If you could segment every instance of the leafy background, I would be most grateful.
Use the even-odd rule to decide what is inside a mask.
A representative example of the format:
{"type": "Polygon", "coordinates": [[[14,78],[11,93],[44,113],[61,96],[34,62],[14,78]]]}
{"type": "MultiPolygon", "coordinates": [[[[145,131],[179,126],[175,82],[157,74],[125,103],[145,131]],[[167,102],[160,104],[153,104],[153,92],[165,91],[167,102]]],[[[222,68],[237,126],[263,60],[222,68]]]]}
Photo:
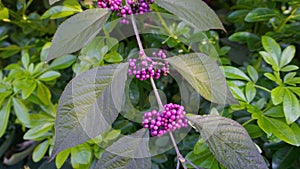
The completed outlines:
{"type": "MultiPolygon", "coordinates": [[[[69,0],[57,3],[52,8],[46,0],[42,1],[16,1],[1,0],[0,5],[0,63],[1,67],[0,94],[0,131],[0,154],[2,162],[0,168],[20,168],[25,165],[31,168],[87,168],[96,164],[95,159],[108,157],[103,148],[107,147],[122,134],[129,134],[141,128],[138,124],[127,120],[119,115],[113,126],[97,137],[84,143],[61,152],[52,163],[48,164],[47,161],[53,149],[54,139],[54,125],[58,101],[66,85],[72,77],[93,68],[123,61],[131,53],[137,52],[135,38],[122,41],[116,45],[113,38],[99,37],[87,44],[77,44],[69,52],[58,51],[61,57],[45,64],[46,57],[49,53],[50,43],[55,32],[59,25],[70,16],[83,11],[92,7],[89,1],[83,1],[80,5],[77,1],[69,0]],[[105,47],[99,49],[98,44],[105,47]],[[82,51],[74,52],[82,47],[82,51]],[[75,53],[66,54],[71,51],[75,53]]],[[[221,115],[236,121],[244,127],[254,141],[258,145],[270,168],[296,168],[300,167],[299,150],[300,135],[299,122],[299,99],[300,93],[298,71],[299,59],[299,27],[300,3],[296,0],[271,0],[264,2],[257,0],[229,0],[225,1],[208,1],[209,5],[213,8],[221,19],[228,33],[221,31],[206,31],[197,33],[197,37],[204,36],[220,57],[230,89],[240,104],[227,107],[221,115]]],[[[195,34],[189,31],[185,24],[169,25],[165,28],[168,36],[146,34],[141,36],[146,47],[159,48],[165,48],[174,52],[181,50],[188,53],[190,49],[186,42],[195,42],[200,51],[209,55],[215,55],[214,51],[210,50],[200,39],[194,39],[195,34]]],[[[224,168],[216,159],[206,143],[196,132],[192,131],[179,144],[180,150],[186,157],[199,166],[205,168],[224,168]]],[[[148,83],[134,80],[129,87],[132,93],[130,98],[134,106],[141,110],[149,109],[150,103],[146,100],[139,100],[148,96],[152,86],[148,83]]],[[[152,157],[152,168],[174,168],[176,163],[176,154],[173,149],[165,153],[152,157]]],[[[180,103],[180,94],[178,86],[172,78],[166,77],[157,86],[163,90],[170,101],[180,103]]],[[[199,115],[208,114],[209,102],[201,99],[199,115]]],[[[158,4],[168,10],[168,1],[161,0],[158,4]]],[[[191,19],[192,26],[200,27],[197,22],[193,22],[193,17],[179,16],[191,19]]],[[[153,4],[153,11],[166,11],[153,4]]],[[[198,13],[197,9],[191,9],[192,13],[198,13]]],[[[179,11],[185,9],[184,2],[181,7],[179,11]]],[[[96,14],[95,20],[99,19],[96,14]]]]}

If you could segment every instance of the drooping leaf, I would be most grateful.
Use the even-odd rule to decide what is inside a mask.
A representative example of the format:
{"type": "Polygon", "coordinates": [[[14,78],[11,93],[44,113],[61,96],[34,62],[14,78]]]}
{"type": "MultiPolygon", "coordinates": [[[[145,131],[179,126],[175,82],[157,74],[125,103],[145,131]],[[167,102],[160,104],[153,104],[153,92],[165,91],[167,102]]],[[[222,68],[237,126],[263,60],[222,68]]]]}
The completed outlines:
{"type": "Polygon", "coordinates": [[[104,25],[110,14],[108,11],[109,10],[96,8],[94,9],[89,9],[85,11],[71,17],[61,24],[58,28],[54,36],[46,61],[74,52],[78,50],[91,41],[98,33],[104,25]]]}
{"type": "Polygon", "coordinates": [[[227,85],[226,80],[221,70],[218,66],[214,60],[204,54],[200,53],[193,53],[191,54],[181,55],[173,57],[167,59],[170,64],[175,69],[183,76],[200,95],[212,102],[222,104],[236,103],[236,101],[230,92],[227,85]]]}
{"type": "Polygon", "coordinates": [[[11,105],[11,101],[9,100],[7,101],[5,101],[0,107],[0,115],[1,113],[0,120],[0,138],[4,135],[6,130],[9,118],[11,105]]]}
{"type": "Polygon", "coordinates": [[[205,2],[197,0],[182,1],[182,0],[159,0],[155,1],[157,5],[169,11],[190,25],[199,30],[203,31],[211,29],[221,29],[225,31],[225,30],[221,22],[218,17],[215,13],[205,2]]]}
{"type": "Polygon", "coordinates": [[[125,82],[127,78],[127,72],[128,64],[122,64],[110,65],[100,67],[83,73],[74,78],[66,87],[61,97],[57,111],[56,126],[56,138],[52,156],[53,157],[62,150],[75,146],[99,135],[108,129],[117,116],[121,108],[123,95],[125,86],[125,82]]]}
{"type": "Polygon", "coordinates": [[[234,169],[254,168],[261,169],[267,169],[265,162],[255,145],[252,141],[246,130],[238,123],[233,120],[219,116],[212,115],[208,115],[204,116],[197,115],[195,116],[186,116],[193,124],[201,134],[201,136],[206,142],[209,146],[210,149],[218,161],[227,168],[234,169]]]}
{"type": "Polygon", "coordinates": [[[124,169],[142,169],[140,168],[150,169],[151,167],[151,156],[149,152],[148,142],[149,140],[149,135],[147,131],[148,130],[142,129],[131,135],[124,136],[117,141],[113,143],[110,147],[108,147],[96,164],[95,168],[100,168],[113,169],[117,168],[124,169]]]}
{"type": "Polygon", "coordinates": [[[285,93],[283,99],[283,107],[286,120],[288,124],[290,124],[297,120],[300,116],[300,108],[299,101],[294,93],[288,90],[285,90],[285,93]]]}

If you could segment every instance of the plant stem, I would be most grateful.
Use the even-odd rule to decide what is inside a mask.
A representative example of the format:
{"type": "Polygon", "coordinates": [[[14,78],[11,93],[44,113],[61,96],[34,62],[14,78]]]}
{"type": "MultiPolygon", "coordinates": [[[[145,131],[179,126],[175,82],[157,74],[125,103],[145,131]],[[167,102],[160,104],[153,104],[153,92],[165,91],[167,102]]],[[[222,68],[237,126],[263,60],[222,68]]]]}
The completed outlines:
{"type": "Polygon", "coordinates": [[[267,92],[271,93],[271,90],[268,89],[262,86],[258,85],[255,84],[254,86],[267,92]]]}
{"type": "Polygon", "coordinates": [[[253,118],[250,119],[241,125],[243,126],[243,127],[255,120],[256,119],[251,119],[253,118]]]}
{"type": "MultiPolygon", "coordinates": [[[[187,169],[186,165],[185,167],[185,162],[186,162],[192,165],[194,168],[199,169],[198,167],[188,160],[185,159],[181,154],[179,150],[175,140],[172,132],[169,132],[169,135],[172,141],[174,147],[176,151],[178,160],[179,162],[177,163],[181,162],[182,165],[184,169],[187,169]]],[[[144,50],[142,44],[137,28],[135,20],[133,14],[131,14],[131,19],[132,23],[136,38],[140,51],[144,53],[144,50]]],[[[155,94],[156,99],[159,106],[159,110],[160,112],[164,110],[164,108],[160,97],[154,81],[152,76],[150,79],[153,90],[155,94]]],[[[142,57],[146,57],[145,53],[144,56],[139,56],[142,57]]],[[[179,165],[177,164],[177,169],[179,165]]]]}

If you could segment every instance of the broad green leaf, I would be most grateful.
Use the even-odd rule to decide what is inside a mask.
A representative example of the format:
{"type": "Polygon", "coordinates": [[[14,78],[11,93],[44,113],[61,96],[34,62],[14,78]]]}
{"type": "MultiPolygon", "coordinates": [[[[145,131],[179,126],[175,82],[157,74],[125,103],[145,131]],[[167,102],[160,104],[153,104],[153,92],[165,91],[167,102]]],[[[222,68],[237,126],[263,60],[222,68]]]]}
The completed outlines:
{"type": "Polygon", "coordinates": [[[113,63],[120,62],[124,59],[123,58],[118,52],[114,51],[112,52],[111,52],[108,54],[104,56],[104,60],[107,62],[113,63]]]}
{"type": "Polygon", "coordinates": [[[183,0],[158,0],[156,1],[155,1],[157,5],[169,11],[190,25],[199,30],[202,31],[213,29],[220,29],[225,30],[221,22],[218,17],[215,13],[205,2],[197,0],[181,1],[183,0]]]}
{"type": "Polygon", "coordinates": [[[283,147],[276,151],[272,156],[272,169],[280,169],[293,168],[293,162],[299,157],[300,149],[296,147],[286,146],[287,147],[283,147]]]}
{"type": "Polygon", "coordinates": [[[283,108],[286,120],[287,123],[290,124],[295,121],[300,117],[300,108],[299,101],[293,92],[286,90],[284,95],[283,102],[283,108]]]}
{"type": "Polygon", "coordinates": [[[278,66],[278,62],[276,58],[272,57],[273,56],[268,53],[264,51],[260,51],[259,53],[263,58],[265,62],[273,66],[278,66]]]}
{"type": "Polygon", "coordinates": [[[280,86],[277,87],[273,89],[272,88],[271,94],[271,98],[274,105],[277,105],[283,102],[283,97],[285,93],[285,91],[284,87],[280,86]]]}
{"type": "Polygon", "coordinates": [[[280,68],[284,67],[285,65],[289,64],[295,55],[296,50],[295,47],[296,46],[289,46],[285,48],[282,53],[280,60],[280,68]]]}
{"type": "Polygon", "coordinates": [[[109,65],[100,67],[83,73],[75,77],[67,86],[62,94],[57,111],[56,120],[56,138],[52,156],[53,157],[62,150],[78,145],[99,135],[108,129],[117,116],[121,109],[123,95],[124,93],[125,83],[127,76],[128,63],[123,63],[121,64],[109,65]]]}
{"type": "Polygon", "coordinates": [[[249,65],[247,67],[247,71],[250,77],[254,83],[256,83],[258,79],[258,74],[256,70],[253,66],[249,65]]]}
{"type": "Polygon", "coordinates": [[[91,41],[98,33],[104,25],[110,14],[107,9],[93,8],[95,9],[89,9],[75,15],[71,17],[62,23],[58,28],[54,36],[46,61],[74,52],[78,50],[91,41]]]}
{"type": "Polygon", "coordinates": [[[59,153],[57,155],[55,159],[55,163],[57,168],[60,169],[63,165],[69,156],[71,152],[71,149],[67,149],[63,151],[62,151],[59,153]]]}
{"type": "MultiPolygon", "coordinates": [[[[279,61],[281,54],[281,48],[277,42],[273,39],[270,37],[266,36],[262,36],[262,44],[264,49],[271,55],[272,59],[276,64],[277,67],[278,66],[279,68],[279,61]]],[[[272,66],[276,66],[274,65],[272,65],[272,66]]]]}
{"type": "Polygon", "coordinates": [[[53,129],[54,124],[52,123],[43,123],[45,124],[41,124],[30,129],[24,134],[23,139],[28,140],[40,141],[48,137],[52,137],[53,133],[49,131],[52,131],[53,129]]]}
{"type": "Polygon", "coordinates": [[[232,82],[228,82],[229,87],[234,97],[238,99],[239,100],[247,102],[245,101],[247,101],[246,97],[241,89],[233,83],[232,82]]]}
{"type": "Polygon", "coordinates": [[[28,109],[21,100],[17,98],[13,98],[13,101],[14,111],[18,119],[26,126],[28,126],[30,123],[30,118],[28,109]]]}
{"type": "Polygon", "coordinates": [[[181,55],[173,57],[167,59],[171,66],[183,76],[199,94],[208,100],[215,103],[224,104],[236,103],[236,101],[229,90],[227,85],[226,80],[221,70],[215,62],[214,60],[204,54],[200,53],[193,53],[191,54],[181,55]]]}
{"type": "Polygon", "coordinates": [[[92,159],[92,150],[89,144],[87,143],[82,143],[84,144],[80,144],[72,148],[71,149],[71,161],[72,165],[74,163],[85,164],[89,164],[92,159]]]}
{"type": "Polygon", "coordinates": [[[76,61],[76,57],[73,55],[66,55],[61,57],[60,57],[54,60],[53,61],[49,66],[49,69],[54,70],[59,70],[64,69],[69,67],[76,61]]]}
{"type": "Polygon", "coordinates": [[[292,129],[288,126],[284,120],[276,118],[269,117],[262,115],[255,113],[257,114],[252,114],[252,118],[255,119],[257,119],[257,123],[262,130],[269,135],[273,134],[280,139],[287,143],[298,146],[300,145],[300,139],[298,138],[297,138],[300,133],[300,132],[292,129]]]}
{"type": "Polygon", "coordinates": [[[149,139],[149,135],[148,130],[144,129],[142,129],[131,135],[126,135],[121,138],[117,141],[113,143],[110,147],[108,147],[96,164],[95,168],[100,168],[113,169],[117,168],[128,169],[150,169],[151,167],[151,154],[150,154],[148,145],[149,139]]]}
{"type": "Polygon", "coordinates": [[[276,106],[271,108],[265,112],[264,113],[265,116],[273,117],[278,118],[286,117],[284,116],[283,107],[281,106],[276,106]]]}
{"type": "Polygon", "coordinates": [[[274,10],[273,9],[265,8],[256,8],[254,9],[248,13],[246,17],[245,16],[245,21],[250,22],[255,22],[266,21],[270,19],[275,16],[276,16],[276,14],[274,10]]]}
{"type": "Polygon", "coordinates": [[[48,71],[44,73],[40,76],[39,77],[38,79],[42,81],[49,81],[54,80],[62,75],[58,72],[56,71],[48,71]]]}
{"type": "Polygon", "coordinates": [[[248,82],[245,88],[245,93],[247,100],[249,103],[255,98],[256,94],[256,89],[253,83],[252,82],[248,82]]]}
{"type": "Polygon", "coordinates": [[[0,138],[4,135],[7,128],[8,121],[9,119],[11,104],[11,100],[7,100],[9,101],[3,101],[5,102],[1,105],[0,106],[0,115],[1,113],[0,118],[0,138]]]}
{"type": "Polygon", "coordinates": [[[263,158],[260,154],[258,150],[245,129],[238,123],[231,119],[225,118],[220,116],[208,115],[204,116],[196,115],[194,116],[186,116],[193,124],[200,133],[202,138],[206,141],[211,151],[219,162],[227,168],[232,169],[256,168],[263,169],[268,169],[263,158]]]}
{"type": "Polygon", "coordinates": [[[231,66],[223,66],[224,71],[227,78],[234,79],[238,79],[242,80],[251,81],[247,75],[239,69],[231,66]]]}
{"type": "Polygon", "coordinates": [[[48,105],[51,103],[51,94],[49,88],[42,83],[40,82],[38,82],[37,85],[37,95],[39,99],[40,99],[43,104],[48,105]]]}
{"type": "Polygon", "coordinates": [[[50,142],[48,139],[44,141],[37,146],[34,150],[32,156],[32,158],[34,162],[38,162],[43,158],[47,151],[50,144],[50,142]]]}

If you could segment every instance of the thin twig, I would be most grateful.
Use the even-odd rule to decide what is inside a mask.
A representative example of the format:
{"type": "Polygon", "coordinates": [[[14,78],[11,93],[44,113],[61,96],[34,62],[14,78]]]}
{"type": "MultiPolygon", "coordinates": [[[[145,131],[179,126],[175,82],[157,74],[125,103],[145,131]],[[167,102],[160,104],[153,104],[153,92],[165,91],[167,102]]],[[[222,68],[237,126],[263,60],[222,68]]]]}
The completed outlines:
{"type": "Polygon", "coordinates": [[[160,97],[156,87],[155,83],[153,79],[153,77],[150,77],[151,84],[156,98],[157,102],[159,106],[159,112],[162,112],[164,110],[164,106],[163,105],[160,97]]]}

